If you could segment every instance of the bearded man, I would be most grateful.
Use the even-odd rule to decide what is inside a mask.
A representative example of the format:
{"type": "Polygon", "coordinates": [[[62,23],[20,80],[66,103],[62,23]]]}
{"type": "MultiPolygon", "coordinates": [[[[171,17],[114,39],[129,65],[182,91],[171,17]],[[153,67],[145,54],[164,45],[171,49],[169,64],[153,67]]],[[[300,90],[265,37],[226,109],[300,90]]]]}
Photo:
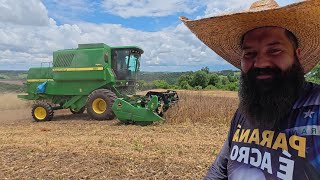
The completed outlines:
{"type": "Polygon", "coordinates": [[[297,3],[280,8],[274,0],[263,0],[253,3],[248,11],[191,21],[184,17],[180,18],[194,34],[209,47],[226,60],[241,70],[239,96],[240,102],[231,124],[228,136],[222,149],[209,170],[205,179],[259,179],[320,179],[320,86],[305,81],[304,74],[308,73],[320,60],[320,0],[311,0],[297,3]]]}

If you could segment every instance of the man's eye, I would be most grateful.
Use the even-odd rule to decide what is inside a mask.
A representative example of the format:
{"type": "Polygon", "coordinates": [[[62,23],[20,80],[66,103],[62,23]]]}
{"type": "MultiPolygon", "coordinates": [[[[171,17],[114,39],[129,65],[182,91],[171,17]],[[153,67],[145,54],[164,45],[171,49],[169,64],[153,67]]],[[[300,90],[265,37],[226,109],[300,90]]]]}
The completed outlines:
{"type": "Polygon", "coordinates": [[[273,55],[277,55],[281,53],[283,51],[279,49],[272,49],[268,51],[270,52],[269,53],[273,55]]]}
{"type": "Polygon", "coordinates": [[[254,58],[256,54],[257,53],[251,52],[246,52],[248,53],[244,53],[244,58],[254,58]]]}

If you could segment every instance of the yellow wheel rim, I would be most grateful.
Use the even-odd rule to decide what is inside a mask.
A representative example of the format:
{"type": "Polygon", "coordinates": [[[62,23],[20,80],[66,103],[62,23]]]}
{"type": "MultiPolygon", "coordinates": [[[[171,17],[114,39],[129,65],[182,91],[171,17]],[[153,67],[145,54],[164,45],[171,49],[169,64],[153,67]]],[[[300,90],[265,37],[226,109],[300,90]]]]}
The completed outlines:
{"type": "Polygon", "coordinates": [[[37,107],[34,112],[35,117],[39,120],[44,120],[47,115],[47,113],[45,109],[46,108],[41,107],[37,107]]]}
{"type": "Polygon", "coordinates": [[[94,100],[92,104],[92,107],[95,113],[100,114],[104,113],[107,109],[107,105],[106,101],[100,98],[98,98],[94,100]]]}

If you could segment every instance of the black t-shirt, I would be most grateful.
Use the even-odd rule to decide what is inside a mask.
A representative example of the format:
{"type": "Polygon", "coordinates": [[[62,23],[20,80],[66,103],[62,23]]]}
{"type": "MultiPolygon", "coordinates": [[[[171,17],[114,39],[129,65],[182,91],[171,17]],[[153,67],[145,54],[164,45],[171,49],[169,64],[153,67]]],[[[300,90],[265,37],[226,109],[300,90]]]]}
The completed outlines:
{"type": "Polygon", "coordinates": [[[273,129],[259,129],[252,126],[240,112],[236,112],[231,124],[228,136],[222,149],[212,166],[211,166],[205,179],[214,179],[259,180],[270,179],[301,180],[305,179],[314,180],[320,180],[320,90],[320,86],[311,83],[307,83],[301,96],[295,103],[290,114],[285,122],[283,122],[273,129]]]}

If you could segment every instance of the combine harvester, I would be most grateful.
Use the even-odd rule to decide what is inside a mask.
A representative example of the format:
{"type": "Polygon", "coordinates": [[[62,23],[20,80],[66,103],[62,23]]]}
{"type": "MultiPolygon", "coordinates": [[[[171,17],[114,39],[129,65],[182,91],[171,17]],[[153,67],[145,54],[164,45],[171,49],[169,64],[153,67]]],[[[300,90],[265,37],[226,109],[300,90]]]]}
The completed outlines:
{"type": "Polygon", "coordinates": [[[131,122],[144,125],[150,124],[156,121],[164,120],[161,116],[171,105],[179,100],[177,93],[175,91],[159,92],[150,91],[144,96],[135,95],[137,79],[140,66],[140,58],[143,53],[142,49],[136,46],[126,46],[112,47],[102,44],[79,44],[77,49],[60,50],[53,52],[53,60],[52,67],[46,67],[30,68],[28,72],[27,81],[27,95],[18,95],[19,98],[29,100],[35,100],[32,110],[32,115],[35,121],[49,121],[53,118],[54,110],[65,109],[69,109],[74,114],[78,114],[82,113],[86,110],[90,117],[97,120],[110,120],[116,118],[123,122],[127,123],[131,122]]]}

